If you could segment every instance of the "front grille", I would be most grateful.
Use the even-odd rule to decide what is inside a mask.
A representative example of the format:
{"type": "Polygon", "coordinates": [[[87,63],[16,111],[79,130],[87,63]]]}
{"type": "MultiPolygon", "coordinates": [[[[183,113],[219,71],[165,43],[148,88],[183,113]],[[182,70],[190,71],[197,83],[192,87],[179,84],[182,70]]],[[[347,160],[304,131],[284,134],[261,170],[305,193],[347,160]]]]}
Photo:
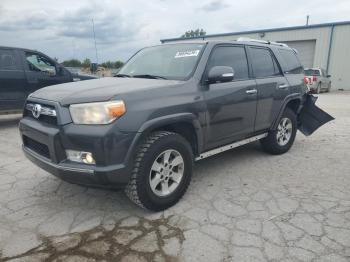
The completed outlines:
{"type": "MultiPolygon", "coordinates": [[[[51,125],[57,125],[57,116],[47,115],[43,113],[42,112],[38,118],[34,117],[32,111],[28,105],[33,105],[33,103],[29,102],[25,107],[24,116],[26,116],[39,121],[42,122],[47,123],[51,125]]],[[[47,109],[54,110],[55,112],[55,108],[52,106],[41,104],[40,104],[41,106],[46,108],[47,109]]]]}
{"type": "Polygon", "coordinates": [[[32,139],[26,136],[23,136],[23,140],[24,146],[45,157],[49,159],[50,159],[50,154],[48,146],[32,139]]]}

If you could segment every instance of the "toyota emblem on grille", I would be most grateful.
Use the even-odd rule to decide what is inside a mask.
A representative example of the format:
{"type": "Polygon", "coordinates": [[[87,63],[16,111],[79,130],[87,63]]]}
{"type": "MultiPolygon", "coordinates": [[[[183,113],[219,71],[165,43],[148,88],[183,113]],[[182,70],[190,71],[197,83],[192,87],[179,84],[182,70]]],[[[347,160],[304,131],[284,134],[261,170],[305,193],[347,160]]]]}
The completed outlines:
{"type": "Polygon", "coordinates": [[[35,104],[34,106],[33,104],[32,110],[32,114],[35,118],[39,118],[41,113],[41,105],[39,104],[35,104]]]}

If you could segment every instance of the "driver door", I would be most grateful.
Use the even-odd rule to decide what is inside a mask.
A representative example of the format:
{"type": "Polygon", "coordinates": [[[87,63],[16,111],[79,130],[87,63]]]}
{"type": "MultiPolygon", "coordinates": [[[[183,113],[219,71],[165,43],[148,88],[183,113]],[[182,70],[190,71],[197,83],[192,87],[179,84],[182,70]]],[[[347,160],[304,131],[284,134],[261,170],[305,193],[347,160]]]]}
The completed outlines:
{"type": "Polygon", "coordinates": [[[25,72],[27,77],[28,85],[28,94],[29,94],[41,88],[48,86],[57,84],[62,83],[62,78],[58,73],[56,67],[56,63],[47,57],[39,53],[31,52],[24,52],[25,60],[25,72]]]}
{"type": "Polygon", "coordinates": [[[254,125],[256,113],[257,97],[256,81],[249,78],[249,70],[246,52],[244,45],[218,45],[213,50],[210,56],[206,72],[208,73],[211,68],[215,66],[228,66],[233,68],[234,72],[234,77],[233,81],[220,83],[213,83],[208,85],[207,89],[204,93],[205,100],[207,107],[207,118],[208,126],[206,135],[207,139],[207,149],[218,147],[247,137],[254,132],[254,125]]]}

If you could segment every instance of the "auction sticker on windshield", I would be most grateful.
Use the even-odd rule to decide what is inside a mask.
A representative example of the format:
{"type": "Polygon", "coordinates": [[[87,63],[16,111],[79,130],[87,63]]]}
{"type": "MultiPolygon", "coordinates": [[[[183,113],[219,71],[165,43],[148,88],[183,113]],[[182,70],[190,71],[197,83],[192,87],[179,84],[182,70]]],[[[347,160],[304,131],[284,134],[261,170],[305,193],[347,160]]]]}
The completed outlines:
{"type": "Polygon", "coordinates": [[[180,51],[175,54],[175,58],[189,57],[192,56],[198,56],[198,55],[200,52],[200,50],[190,50],[186,51],[180,51]]]}

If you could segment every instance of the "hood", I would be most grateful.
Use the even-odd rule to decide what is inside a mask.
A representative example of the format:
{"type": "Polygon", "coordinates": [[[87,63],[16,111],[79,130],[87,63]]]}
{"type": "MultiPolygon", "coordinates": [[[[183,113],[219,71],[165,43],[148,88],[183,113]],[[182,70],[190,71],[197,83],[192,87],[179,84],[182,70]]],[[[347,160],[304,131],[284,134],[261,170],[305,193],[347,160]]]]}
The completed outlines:
{"type": "Polygon", "coordinates": [[[85,74],[77,73],[72,73],[73,80],[73,82],[75,78],[75,81],[79,81],[86,80],[96,79],[100,78],[94,75],[85,74]]]}
{"type": "Polygon", "coordinates": [[[134,78],[127,78],[108,77],[86,81],[73,82],[50,86],[38,90],[30,95],[31,97],[59,102],[64,105],[79,103],[107,101],[118,95],[142,90],[151,88],[155,88],[175,85],[181,83],[181,81],[152,79],[134,78]]]}

